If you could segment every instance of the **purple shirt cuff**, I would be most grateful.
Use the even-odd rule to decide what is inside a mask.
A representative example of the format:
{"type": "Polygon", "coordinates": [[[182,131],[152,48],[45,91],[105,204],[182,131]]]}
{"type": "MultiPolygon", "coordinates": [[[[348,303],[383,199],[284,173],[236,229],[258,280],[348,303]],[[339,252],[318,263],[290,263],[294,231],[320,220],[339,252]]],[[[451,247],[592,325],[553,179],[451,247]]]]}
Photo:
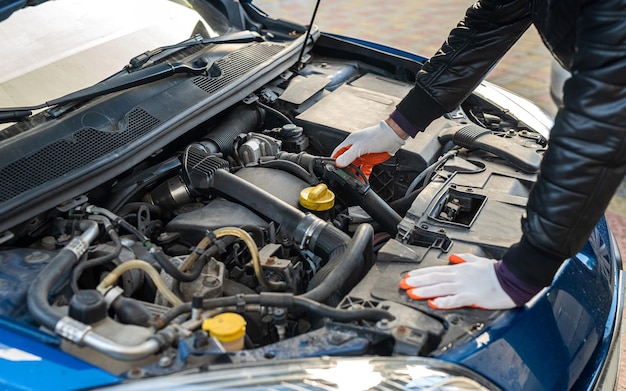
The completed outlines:
{"type": "Polygon", "coordinates": [[[397,110],[394,110],[389,116],[403,131],[412,137],[415,137],[419,130],[409,121],[397,110]]]}
{"type": "Polygon", "coordinates": [[[495,266],[496,275],[500,284],[503,289],[515,303],[517,307],[522,306],[540,291],[543,287],[538,287],[523,281],[516,276],[502,261],[498,261],[495,266]]]}

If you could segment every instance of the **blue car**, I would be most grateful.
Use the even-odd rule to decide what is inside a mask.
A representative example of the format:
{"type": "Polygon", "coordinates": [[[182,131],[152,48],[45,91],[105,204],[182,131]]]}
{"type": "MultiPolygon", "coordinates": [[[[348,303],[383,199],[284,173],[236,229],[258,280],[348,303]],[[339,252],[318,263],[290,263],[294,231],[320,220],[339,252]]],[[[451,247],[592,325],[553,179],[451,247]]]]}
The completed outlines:
{"type": "Polygon", "coordinates": [[[0,258],[0,388],[8,390],[550,390],[612,390],[617,388],[624,289],[621,258],[614,237],[603,218],[580,253],[563,264],[552,283],[521,308],[494,311],[472,308],[437,310],[409,298],[398,284],[408,270],[447,263],[450,253],[470,253],[497,259],[521,237],[520,220],[554,121],[533,103],[485,81],[457,109],[440,117],[367,176],[357,167],[337,168],[329,155],[348,134],[384,119],[409,90],[424,57],[365,41],[321,32],[318,28],[271,17],[248,0],[86,0],[14,1],[0,2],[0,258]],[[471,140],[462,137],[468,130],[480,135],[471,140]]]}

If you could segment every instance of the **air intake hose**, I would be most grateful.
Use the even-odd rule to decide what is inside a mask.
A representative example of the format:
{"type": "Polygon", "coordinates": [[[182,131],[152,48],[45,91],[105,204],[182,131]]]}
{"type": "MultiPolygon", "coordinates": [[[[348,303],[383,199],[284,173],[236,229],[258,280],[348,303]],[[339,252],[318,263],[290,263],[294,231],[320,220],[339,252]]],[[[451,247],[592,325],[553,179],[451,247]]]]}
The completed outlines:
{"type": "Polygon", "coordinates": [[[235,108],[229,112],[223,120],[204,137],[202,143],[211,145],[213,153],[220,152],[225,156],[233,155],[234,150],[234,146],[233,142],[240,133],[247,133],[256,130],[260,125],[264,118],[264,111],[252,106],[244,105],[235,108]]]}
{"type": "MultiPolygon", "coordinates": [[[[221,159],[211,155],[204,145],[198,144],[191,144],[185,151],[183,158],[183,178],[192,193],[198,194],[215,193],[242,204],[259,214],[280,224],[283,231],[292,235],[292,239],[301,246],[309,250],[327,260],[327,264],[319,272],[323,276],[329,276],[338,265],[352,240],[349,236],[332,225],[311,214],[306,214],[263,190],[227,171],[227,163],[221,159]]],[[[316,292],[315,298],[322,301],[331,296],[338,288],[349,289],[345,283],[350,279],[350,283],[356,283],[358,279],[349,277],[363,275],[367,267],[371,266],[370,262],[363,262],[364,259],[372,259],[358,254],[358,262],[353,263],[353,269],[348,273],[338,276],[332,283],[333,288],[327,290],[320,288],[324,293],[316,292]],[[360,268],[354,269],[360,263],[360,268]]],[[[316,281],[316,285],[323,285],[323,281],[316,281]]],[[[367,235],[370,241],[372,235],[367,235]]]]}

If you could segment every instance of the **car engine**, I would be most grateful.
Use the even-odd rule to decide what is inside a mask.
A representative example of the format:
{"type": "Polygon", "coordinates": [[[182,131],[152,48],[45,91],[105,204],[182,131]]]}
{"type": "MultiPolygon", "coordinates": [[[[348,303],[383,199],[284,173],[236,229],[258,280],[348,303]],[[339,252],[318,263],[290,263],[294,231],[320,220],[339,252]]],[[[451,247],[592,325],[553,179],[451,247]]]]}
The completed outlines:
{"type": "Polygon", "coordinates": [[[434,355],[479,332],[484,325],[502,315],[501,311],[466,309],[436,312],[423,303],[410,301],[397,286],[402,275],[413,268],[446,263],[449,251],[474,253],[496,258],[520,237],[519,221],[547,140],[513,114],[474,94],[459,108],[434,122],[367,178],[358,167],[337,168],[329,155],[347,134],[384,118],[413,86],[407,78],[356,61],[338,60],[317,54],[297,72],[288,71],[165,147],[121,174],[15,228],[0,250],[0,314],[37,327],[38,338],[99,367],[132,379],[196,369],[217,362],[243,362],[330,355],[434,355]]]}

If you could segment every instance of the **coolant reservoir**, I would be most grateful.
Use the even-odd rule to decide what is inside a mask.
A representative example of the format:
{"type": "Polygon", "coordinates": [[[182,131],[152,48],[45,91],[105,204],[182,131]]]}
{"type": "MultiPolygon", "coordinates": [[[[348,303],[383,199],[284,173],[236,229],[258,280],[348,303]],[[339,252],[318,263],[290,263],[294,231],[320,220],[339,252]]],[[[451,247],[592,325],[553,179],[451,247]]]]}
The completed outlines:
{"type": "Polygon", "coordinates": [[[329,190],[326,184],[322,183],[313,187],[307,187],[300,192],[300,204],[305,208],[312,211],[328,211],[334,206],[335,196],[333,192],[329,190]]]}
{"type": "Polygon", "coordinates": [[[244,345],[244,338],[246,331],[246,321],[242,316],[236,313],[229,313],[227,312],[208,319],[205,319],[202,324],[202,329],[208,332],[211,336],[216,338],[222,345],[226,351],[231,352],[238,351],[242,349],[244,345]]]}

